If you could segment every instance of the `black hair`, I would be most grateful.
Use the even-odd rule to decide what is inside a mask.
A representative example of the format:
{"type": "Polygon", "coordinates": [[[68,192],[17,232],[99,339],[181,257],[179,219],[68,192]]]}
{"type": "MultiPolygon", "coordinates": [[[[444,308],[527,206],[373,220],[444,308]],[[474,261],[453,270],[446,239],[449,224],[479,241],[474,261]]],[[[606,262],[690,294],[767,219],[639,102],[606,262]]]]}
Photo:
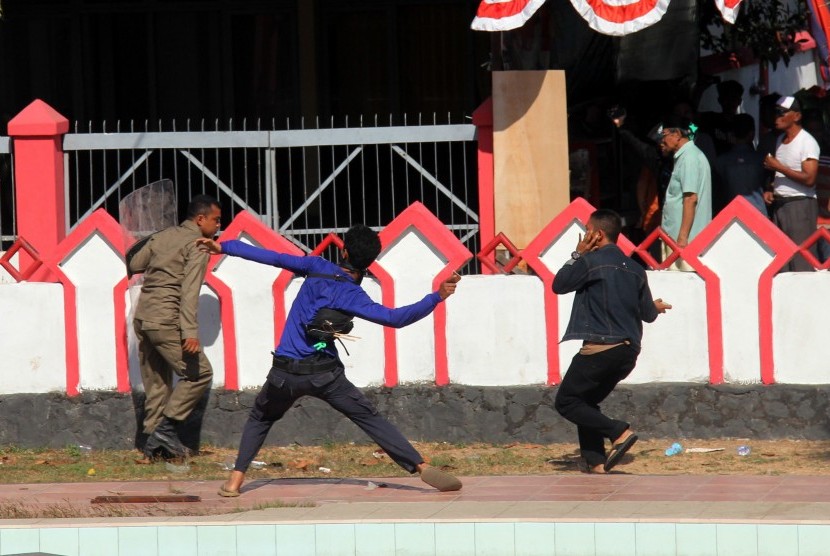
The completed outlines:
{"type": "Polygon", "coordinates": [[[344,248],[348,253],[348,261],[356,270],[363,271],[367,269],[375,260],[380,253],[381,249],[381,243],[377,232],[362,224],[357,224],[348,229],[344,237],[344,248]]]}
{"type": "Polygon", "coordinates": [[[742,97],[744,91],[744,87],[738,81],[732,80],[727,80],[719,83],[716,85],[718,96],[731,96],[742,97]]]}
{"type": "Polygon", "coordinates": [[[220,207],[218,200],[208,195],[197,195],[190,200],[187,211],[187,218],[192,220],[193,219],[200,215],[207,216],[210,214],[213,207],[220,207]]]}
{"type": "Polygon", "coordinates": [[[750,114],[736,114],[732,123],[731,130],[734,137],[738,139],[754,138],[755,132],[755,120],[750,114]]]}
{"type": "Polygon", "coordinates": [[[595,227],[603,231],[608,240],[612,243],[616,243],[619,236],[622,230],[622,220],[618,213],[609,209],[599,209],[591,214],[590,219],[594,223],[595,227]]]}

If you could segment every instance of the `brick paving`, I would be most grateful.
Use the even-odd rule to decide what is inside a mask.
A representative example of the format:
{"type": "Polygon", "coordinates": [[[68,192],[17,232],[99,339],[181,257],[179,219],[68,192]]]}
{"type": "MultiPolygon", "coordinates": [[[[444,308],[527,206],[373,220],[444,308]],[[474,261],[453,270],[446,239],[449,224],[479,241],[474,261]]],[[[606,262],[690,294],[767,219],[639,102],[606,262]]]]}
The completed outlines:
{"type": "MultiPolygon", "coordinates": [[[[464,488],[459,492],[440,493],[421,482],[417,477],[375,478],[288,478],[252,481],[246,484],[239,498],[222,498],[216,493],[221,481],[113,482],[0,485],[0,502],[24,504],[30,506],[69,505],[79,509],[90,507],[90,500],[97,496],[131,495],[160,496],[177,494],[201,496],[201,502],[170,504],[169,508],[206,510],[228,520],[307,521],[394,519],[506,519],[698,521],[737,521],[830,523],[830,476],[652,475],[633,475],[615,473],[606,476],[594,475],[498,476],[462,477],[464,488]]],[[[211,517],[200,516],[186,519],[203,521],[211,517]]]]}

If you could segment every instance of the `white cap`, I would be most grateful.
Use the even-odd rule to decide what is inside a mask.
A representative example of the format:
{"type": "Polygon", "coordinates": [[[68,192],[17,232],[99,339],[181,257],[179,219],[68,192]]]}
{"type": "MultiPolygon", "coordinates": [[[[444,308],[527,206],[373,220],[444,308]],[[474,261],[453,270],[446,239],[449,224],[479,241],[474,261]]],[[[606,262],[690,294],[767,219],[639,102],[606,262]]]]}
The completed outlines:
{"type": "Polygon", "coordinates": [[[786,110],[791,110],[795,111],[800,112],[800,103],[795,97],[791,96],[784,96],[779,99],[776,103],[776,107],[782,108],[786,110]]]}

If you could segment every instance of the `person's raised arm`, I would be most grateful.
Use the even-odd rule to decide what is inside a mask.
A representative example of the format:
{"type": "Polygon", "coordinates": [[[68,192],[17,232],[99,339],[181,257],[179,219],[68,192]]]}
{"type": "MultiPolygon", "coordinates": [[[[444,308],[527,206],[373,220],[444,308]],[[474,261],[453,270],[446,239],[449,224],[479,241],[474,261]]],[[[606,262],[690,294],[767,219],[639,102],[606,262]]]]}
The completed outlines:
{"type": "Polygon", "coordinates": [[[400,328],[416,322],[431,313],[439,303],[455,293],[460,276],[454,272],[452,277],[446,281],[434,292],[427,295],[418,302],[397,308],[387,307],[372,300],[361,287],[351,288],[336,301],[336,309],[374,323],[395,328],[400,328]]]}
{"type": "Polygon", "coordinates": [[[310,271],[314,258],[285,254],[251,245],[239,240],[231,240],[220,242],[206,238],[200,238],[195,241],[201,250],[214,255],[223,254],[229,255],[260,263],[285,269],[295,273],[304,274],[310,271]]]}

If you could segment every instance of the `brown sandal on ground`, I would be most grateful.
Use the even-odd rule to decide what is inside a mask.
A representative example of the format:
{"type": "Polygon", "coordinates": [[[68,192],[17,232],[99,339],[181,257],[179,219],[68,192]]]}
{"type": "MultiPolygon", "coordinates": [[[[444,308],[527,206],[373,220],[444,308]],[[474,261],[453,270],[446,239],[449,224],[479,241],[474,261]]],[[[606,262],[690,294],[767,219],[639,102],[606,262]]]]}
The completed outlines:
{"type": "Polygon", "coordinates": [[[420,475],[423,481],[433,487],[442,492],[456,491],[462,489],[462,482],[454,476],[441,470],[431,466],[424,468],[420,475]]]}
{"type": "Polygon", "coordinates": [[[240,496],[240,492],[239,491],[227,490],[223,484],[219,489],[218,494],[223,497],[236,497],[240,496]]]}

